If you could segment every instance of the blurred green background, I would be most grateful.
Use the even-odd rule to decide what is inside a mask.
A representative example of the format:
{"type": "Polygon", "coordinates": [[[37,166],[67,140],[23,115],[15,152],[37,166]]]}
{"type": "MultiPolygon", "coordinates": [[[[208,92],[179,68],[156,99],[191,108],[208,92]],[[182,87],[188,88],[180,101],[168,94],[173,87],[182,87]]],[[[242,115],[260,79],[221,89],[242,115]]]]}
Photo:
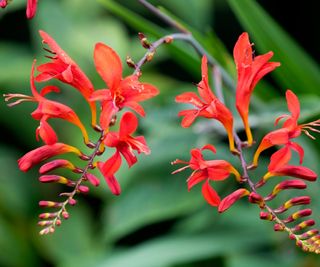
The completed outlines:
{"type": "MultiPolygon", "coordinates": [[[[117,175],[124,192],[118,197],[112,196],[102,178],[100,188],[92,188],[89,196],[78,196],[79,203],[68,211],[72,214],[52,236],[38,236],[37,216],[41,211],[37,206],[38,200],[54,200],[64,188],[54,184],[44,185],[37,181],[37,167],[25,174],[18,170],[16,160],[28,151],[40,145],[35,141],[35,130],[38,124],[28,115],[36,107],[32,104],[23,104],[10,109],[0,101],[1,122],[0,165],[0,266],[21,266],[170,267],[218,266],[225,267],[277,266],[304,267],[319,266],[320,260],[314,255],[301,252],[285,234],[273,232],[272,223],[259,220],[259,209],[243,200],[221,216],[203,200],[199,186],[188,193],[185,182],[188,172],[173,176],[169,174],[177,167],[169,165],[171,161],[177,158],[188,160],[190,148],[212,142],[218,149],[218,157],[228,160],[238,166],[237,159],[229,154],[220,125],[200,119],[191,129],[181,129],[176,113],[184,107],[174,104],[174,97],[182,92],[194,90],[193,82],[200,81],[200,59],[188,45],[177,41],[170,45],[159,48],[152,62],[144,66],[142,79],[159,87],[161,94],[156,98],[143,104],[148,116],[140,121],[140,132],[144,134],[152,150],[151,156],[139,155],[139,162],[129,170],[125,164],[117,175]]],[[[287,111],[283,96],[285,89],[290,88],[300,96],[302,108],[301,121],[308,121],[319,117],[320,75],[319,61],[320,57],[318,29],[319,17],[315,1],[304,4],[283,3],[279,1],[227,0],[187,0],[183,1],[153,0],[153,4],[162,6],[164,11],[175,16],[182,21],[207,50],[234,78],[235,72],[232,56],[232,48],[240,33],[247,30],[255,46],[256,54],[274,51],[274,60],[281,62],[282,66],[261,82],[256,90],[250,118],[256,141],[272,128],[274,118],[287,111]]],[[[135,1],[102,0],[98,1],[60,0],[40,0],[36,17],[30,21],[25,20],[25,0],[14,0],[8,8],[0,11],[0,87],[2,93],[12,92],[30,94],[29,78],[32,61],[35,57],[39,63],[46,61],[38,33],[39,28],[48,32],[73,59],[77,62],[98,88],[103,88],[104,84],[96,72],[93,63],[93,47],[96,42],[101,41],[114,48],[124,60],[127,54],[137,61],[145,53],[137,37],[137,32],[144,32],[152,42],[166,33],[175,32],[135,1]]],[[[76,91],[58,83],[53,83],[63,88],[62,93],[54,97],[74,108],[85,122],[89,123],[87,104],[76,91]]],[[[303,138],[299,138],[305,149],[305,165],[319,173],[320,145],[303,138]]],[[[83,148],[78,129],[63,122],[53,121],[61,140],[83,148]]],[[[313,199],[314,218],[319,220],[319,185],[317,181],[309,187],[307,192],[313,199]]],[[[232,178],[223,183],[215,183],[215,187],[223,197],[238,187],[232,178]]],[[[264,172],[269,158],[265,157],[254,174],[256,182],[264,172]]],[[[301,192],[283,193],[275,203],[275,207],[290,197],[301,192]]],[[[233,105],[234,97],[229,87],[224,89],[228,104],[233,105]]],[[[242,134],[242,126],[237,122],[236,128],[242,134]]],[[[132,70],[126,68],[125,73],[129,74],[132,70]]],[[[272,181],[265,193],[272,188],[272,181]]],[[[248,151],[248,159],[253,151],[248,151]]]]}

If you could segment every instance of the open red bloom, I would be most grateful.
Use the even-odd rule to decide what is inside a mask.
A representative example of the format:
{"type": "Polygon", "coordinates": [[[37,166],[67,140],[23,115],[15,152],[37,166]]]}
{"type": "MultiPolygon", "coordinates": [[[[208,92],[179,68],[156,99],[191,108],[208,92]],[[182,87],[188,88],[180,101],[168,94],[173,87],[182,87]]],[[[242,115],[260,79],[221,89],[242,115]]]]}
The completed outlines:
{"type": "MultiPolygon", "coordinates": [[[[290,160],[292,155],[291,153],[291,149],[293,146],[288,145],[275,152],[271,157],[270,163],[268,167],[268,171],[262,178],[263,182],[267,181],[270,178],[274,176],[289,176],[298,178],[310,181],[315,181],[318,175],[308,168],[303,166],[296,166],[288,164],[290,160]]],[[[303,155],[304,154],[300,154],[300,163],[302,162],[303,155]]],[[[299,150],[301,153],[302,150],[299,150]]]]}
{"type": "Polygon", "coordinates": [[[298,125],[298,121],[300,114],[300,105],[299,101],[297,97],[291,90],[286,90],[286,97],[288,108],[291,114],[291,115],[286,114],[282,115],[276,119],[275,124],[276,126],[280,120],[285,119],[285,120],[281,128],[271,132],[265,135],[255,153],[253,161],[253,166],[257,166],[259,157],[261,152],[275,145],[288,145],[290,141],[290,146],[295,145],[296,149],[302,150],[302,148],[291,142],[290,140],[295,138],[301,135],[301,132],[303,132],[309,137],[313,139],[315,138],[308,132],[310,131],[319,132],[319,130],[314,128],[315,127],[320,126],[320,120],[318,120],[305,124],[298,125]]]}
{"type": "Polygon", "coordinates": [[[51,62],[40,65],[37,69],[40,73],[36,78],[36,82],[42,82],[47,81],[54,78],[72,86],[80,92],[89,104],[91,109],[92,115],[92,125],[96,125],[96,107],[94,102],[89,101],[90,96],[94,90],[94,87],[89,79],[80,68],[55,41],[50,35],[43,31],[39,31],[44,43],[48,45],[53,55],[51,58],[51,62]]]}
{"type": "Polygon", "coordinates": [[[236,91],[236,107],[243,121],[245,129],[247,135],[248,145],[252,145],[253,140],[249,123],[248,118],[249,111],[249,107],[251,95],[256,85],[259,81],[264,76],[275,69],[276,67],[280,66],[280,62],[268,62],[273,55],[271,51],[263,55],[258,56],[254,57],[252,50],[252,44],[250,43],[248,33],[244,32],[240,36],[238,40],[235,45],[233,53],[238,75],[238,81],[236,91]]]}
{"type": "Polygon", "coordinates": [[[52,145],[45,145],[35,149],[27,153],[22,157],[18,160],[19,169],[26,172],[27,171],[35,165],[49,158],[53,157],[57,155],[68,153],[74,153],[80,156],[81,152],[76,148],[72,146],[61,143],[56,143],[52,145]]]}
{"type": "Polygon", "coordinates": [[[146,83],[142,83],[138,80],[139,76],[137,75],[132,75],[122,78],[122,65],[119,57],[114,50],[113,50],[108,46],[101,43],[97,43],[94,52],[94,60],[97,71],[105,82],[109,89],[102,89],[94,92],[91,97],[91,101],[102,100],[102,110],[100,118],[100,123],[103,129],[107,129],[114,115],[120,110],[125,107],[130,108],[142,116],[145,115],[144,109],[137,103],[143,101],[155,96],[159,93],[158,89],[150,84],[146,83]]]}
{"type": "Polygon", "coordinates": [[[103,175],[109,186],[113,194],[120,195],[120,187],[114,175],[116,171],[120,168],[121,164],[121,155],[124,157],[130,167],[137,162],[137,158],[133,152],[134,150],[140,153],[150,154],[150,150],[146,143],[144,136],[132,137],[132,134],[136,131],[138,124],[138,119],[134,114],[130,112],[125,112],[122,117],[120,123],[119,132],[109,132],[104,140],[104,144],[109,147],[113,147],[117,149],[114,155],[104,163],[98,161],[98,167],[103,175]]]}
{"type": "Polygon", "coordinates": [[[35,61],[34,61],[31,72],[30,83],[31,89],[33,96],[29,96],[20,94],[5,94],[5,101],[8,101],[14,98],[18,98],[20,99],[8,105],[13,106],[23,102],[29,101],[34,102],[38,102],[38,106],[36,110],[31,113],[33,118],[40,121],[40,124],[36,132],[37,140],[39,136],[45,143],[49,145],[53,144],[57,142],[57,138],[56,134],[52,128],[47,122],[48,119],[53,118],[59,118],[67,121],[74,124],[79,127],[82,132],[85,142],[88,143],[89,141],[88,135],[85,128],[76,114],[71,108],[65,105],[58,102],[49,100],[44,97],[47,94],[51,92],[59,92],[58,88],[54,86],[48,86],[44,87],[40,93],[38,93],[35,86],[34,77],[34,69],[35,61]]]}
{"type": "Polygon", "coordinates": [[[209,85],[208,79],[208,75],[207,58],[203,55],[202,62],[202,79],[196,88],[198,88],[199,96],[193,92],[189,92],[183,93],[177,96],[175,100],[179,103],[186,103],[194,105],[197,109],[192,109],[180,111],[178,115],[183,117],[182,121],[181,123],[182,127],[189,127],[194,121],[198,117],[202,117],[215,119],[221,122],[225,128],[227,132],[229,140],[229,146],[231,151],[236,151],[234,144],[233,131],[233,117],[231,112],[213,93],[209,85]]]}
{"type": "Polygon", "coordinates": [[[228,162],[224,160],[206,160],[203,158],[202,151],[205,150],[211,150],[214,154],[216,150],[213,145],[206,145],[200,149],[196,148],[191,150],[191,158],[189,162],[183,161],[178,159],[171,163],[174,164],[188,164],[172,173],[175,174],[189,168],[193,170],[192,174],[191,174],[187,180],[188,190],[191,190],[192,187],[201,182],[205,181],[202,188],[202,193],[205,199],[210,205],[214,206],[218,206],[220,202],[220,198],[216,191],[210,186],[210,181],[219,181],[224,180],[229,177],[230,173],[233,173],[236,177],[239,182],[241,179],[239,172],[228,162]]]}

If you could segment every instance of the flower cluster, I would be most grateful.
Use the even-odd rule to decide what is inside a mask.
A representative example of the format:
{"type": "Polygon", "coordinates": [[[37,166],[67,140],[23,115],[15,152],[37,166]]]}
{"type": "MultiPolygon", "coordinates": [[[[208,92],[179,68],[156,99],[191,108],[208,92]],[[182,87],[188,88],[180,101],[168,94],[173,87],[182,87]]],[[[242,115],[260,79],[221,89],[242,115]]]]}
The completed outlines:
{"type": "Polygon", "coordinates": [[[145,117],[145,111],[139,103],[157,95],[158,91],[156,87],[139,81],[140,72],[123,78],[121,61],[116,52],[106,45],[101,43],[96,44],[94,51],[94,61],[97,71],[105,82],[108,88],[96,90],[90,80],[80,68],[59,46],[47,33],[40,31],[43,43],[47,45],[46,51],[50,52],[50,61],[36,67],[36,60],[32,64],[30,83],[32,96],[20,94],[4,94],[5,101],[11,101],[8,106],[14,106],[23,102],[37,102],[37,108],[30,114],[34,119],[39,121],[39,125],[36,130],[36,138],[43,141],[43,145],[29,152],[18,160],[19,168],[23,171],[27,171],[39,163],[43,164],[39,170],[40,176],[39,181],[43,183],[60,183],[72,188],[72,191],[61,193],[62,201],[40,201],[40,207],[54,208],[54,211],[40,214],[39,225],[44,227],[40,233],[45,234],[54,232],[56,226],[61,225],[61,218],[68,219],[67,205],[76,205],[75,194],[80,193],[87,193],[90,189],[82,183],[88,182],[95,186],[99,185],[100,181],[91,171],[97,167],[106,181],[113,195],[119,195],[121,191],[120,186],[115,176],[121,165],[123,156],[130,168],[138,161],[135,153],[149,154],[150,150],[143,136],[133,136],[138,126],[138,117],[131,111],[121,112],[124,108],[128,108],[145,117]],[[48,99],[47,95],[52,92],[57,93],[61,90],[57,86],[46,85],[39,92],[36,87],[36,83],[50,82],[53,78],[73,87],[80,92],[84,99],[88,102],[91,113],[91,126],[99,135],[96,142],[90,141],[89,130],[72,108],[59,102],[48,99]],[[62,119],[78,127],[81,132],[85,145],[91,150],[89,154],[82,151],[78,148],[58,141],[58,135],[48,121],[54,118],[62,119]],[[67,153],[71,153],[84,161],[83,166],[77,166],[69,160],[52,158],[67,153]],[[78,175],[77,180],[51,173],[60,169],[67,169],[78,175]],[[107,148],[115,150],[113,155],[104,161],[97,160],[97,156],[102,155],[107,148]],[[112,130],[112,126],[116,124],[120,116],[118,130],[112,130]],[[101,104],[99,113],[96,107],[97,102],[101,104]],[[35,77],[35,68],[39,73],[35,77]],[[43,162],[49,159],[49,162],[43,162]]]}
{"type": "MultiPolygon", "coordinates": [[[[316,173],[302,165],[304,156],[304,149],[294,140],[303,133],[314,140],[309,131],[320,132],[315,127],[320,126],[320,120],[304,124],[299,124],[300,104],[296,95],[290,90],[286,90],[286,98],[290,114],[282,115],[275,120],[276,127],[282,119],[284,121],[281,127],[268,133],[263,138],[256,149],[251,166],[246,163],[242,150],[253,145],[254,141],[249,122],[249,106],[251,96],[258,82],[267,74],[279,66],[280,62],[269,62],[274,52],[270,52],[255,57],[252,52],[252,46],[247,33],[242,33],[234,47],[234,59],[237,71],[237,84],[235,96],[235,106],[242,120],[247,138],[243,143],[233,128],[233,114],[224,104],[221,99],[217,98],[209,86],[207,60],[205,55],[202,59],[202,79],[197,85],[199,96],[193,92],[184,93],[176,97],[176,102],[191,104],[196,108],[180,111],[178,116],[183,116],[181,127],[190,127],[197,117],[202,117],[219,121],[224,127],[228,135],[230,151],[239,157],[243,174],[228,162],[221,159],[205,160],[201,151],[210,149],[213,153],[217,152],[212,144],[208,144],[200,149],[196,148],[191,149],[191,161],[176,160],[171,164],[186,164],[186,166],[174,171],[173,174],[189,168],[193,171],[187,180],[188,191],[197,184],[203,181],[202,193],[206,201],[212,206],[216,206],[219,212],[224,212],[242,197],[247,196],[250,202],[258,205],[261,210],[260,219],[273,221],[275,231],[287,231],[290,238],[296,240],[297,245],[307,251],[320,253],[320,236],[317,229],[305,230],[316,223],[311,219],[303,220],[313,212],[309,208],[293,212],[288,218],[283,219],[278,215],[288,211],[291,207],[310,204],[310,196],[297,196],[285,201],[283,205],[277,208],[270,207],[269,202],[275,198],[281,191],[291,189],[304,189],[308,186],[303,180],[311,182],[317,179],[316,173]],[[226,180],[230,174],[234,174],[241,187],[225,197],[221,200],[219,194],[211,187],[210,182],[226,180]],[[257,167],[260,153],[272,147],[276,150],[271,156],[267,171],[259,181],[255,182],[249,175],[249,171],[257,167]],[[271,193],[264,197],[260,191],[270,178],[279,176],[299,178],[291,180],[287,178],[275,185],[271,193]],[[300,160],[299,165],[290,164],[293,150],[298,153],[300,160]],[[286,224],[295,222],[296,226],[290,227],[286,224]]],[[[223,88],[215,88],[220,91],[223,88]]]]}
{"type": "MultiPolygon", "coordinates": [[[[27,0],[27,2],[26,15],[28,19],[32,19],[35,16],[37,8],[37,4],[38,0],[27,0]]],[[[5,8],[11,1],[12,0],[0,0],[0,6],[1,8],[5,8]]]]}

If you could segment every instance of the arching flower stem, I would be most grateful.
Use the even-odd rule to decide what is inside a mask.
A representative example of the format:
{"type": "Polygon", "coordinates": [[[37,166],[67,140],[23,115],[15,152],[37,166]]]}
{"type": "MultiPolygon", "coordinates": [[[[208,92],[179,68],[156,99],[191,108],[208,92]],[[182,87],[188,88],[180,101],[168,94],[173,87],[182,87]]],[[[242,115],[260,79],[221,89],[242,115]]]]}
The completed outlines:
{"type": "Polygon", "coordinates": [[[99,129],[95,129],[95,130],[100,132],[100,136],[97,142],[94,144],[93,151],[89,157],[88,155],[88,160],[86,165],[82,170],[80,178],[77,181],[74,186],[73,190],[70,192],[65,192],[60,194],[60,196],[65,196],[67,197],[65,201],[59,203],[59,210],[55,213],[55,217],[54,217],[49,225],[40,231],[40,234],[44,234],[53,233],[55,229],[55,227],[60,225],[61,223],[61,217],[64,217],[62,212],[66,212],[67,208],[66,208],[68,204],[71,205],[75,205],[76,201],[74,199],[75,195],[79,192],[79,188],[83,182],[87,180],[86,176],[89,171],[90,170],[94,168],[95,168],[94,163],[95,157],[101,155],[101,146],[104,139],[106,133],[103,131],[99,131],[99,129]]]}

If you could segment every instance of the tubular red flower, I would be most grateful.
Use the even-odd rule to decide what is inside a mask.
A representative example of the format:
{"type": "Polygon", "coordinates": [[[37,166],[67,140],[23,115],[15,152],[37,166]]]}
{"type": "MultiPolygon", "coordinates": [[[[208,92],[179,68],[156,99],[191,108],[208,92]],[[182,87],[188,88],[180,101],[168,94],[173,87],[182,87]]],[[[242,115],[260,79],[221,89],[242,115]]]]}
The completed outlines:
{"type": "Polygon", "coordinates": [[[269,61],[273,55],[273,52],[269,52],[263,55],[258,56],[254,57],[252,50],[252,44],[250,43],[248,33],[244,32],[240,36],[238,40],[235,45],[233,53],[238,75],[238,79],[236,91],[236,107],[241,117],[244,124],[245,130],[247,135],[248,145],[252,145],[253,140],[249,123],[248,118],[249,110],[249,106],[251,95],[257,83],[267,74],[272,71],[277,67],[280,66],[280,62],[269,62],[269,61]]]}
{"type": "Polygon", "coordinates": [[[18,160],[19,169],[25,172],[27,171],[35,165],[45,160],[57,155],[68,153],[74,153],[80,156],[81,152],[77,148],[61,143],[56,143],[52,145],[45,145],[35,149],[27,153],[22,157],[18,160]]]}
{"type": "Polygon", "coordinates": [[[20,99],[8,105],[13,106],[18,104],[22,102],[38,102],[38,108],[31,113],[33,118],[40,121],[40,124],[36,131],[36,135],[37,139],[41,138],[46,144],[51,145],[57,142],[57,138],[56,134],[52,128],[47,122],[48,119],[53,118],[59,118],[67,121],[79,127],[83,135],[85,142],[88,143],[89,141],[88,135],[86,130],[79,118],[73,110],[69,107],[65,105],[55,101],[49,100],[44,97],[47,94],[51,92],[59,92],[59,88],[52,86],[47,86],[42,89],[40,93],[38,93],[35,86],[34,77],[34,70],[35,62],[34,60],[32,67],[30,79],[30,84],[33,97],[20,94],[9,94],[5,95],[5,100],[8,101],[14,98],[18,98],[20,99]]]}
{"type": "Polygon", "coordinates": [[[37,8],[37,4],[38,0],[28,0],[27,3],[26,15],[28,19],[32,19],[36,13],[37,8]]]}
{"type": "Polygon", "coordinates": [[[119,57],[114,50],[108,46],[101,43],[97,43],[94,52],[94,60],[97,71],[109,88],[96,91],[91,95],[91,101],[102,100],[102,109],[100,119],[100,123],[103,129],[107,129],[114,115],[120,110],[125,107],[130,108],[142,116],[145,116],[144,109],[137,103],[143,101],[155,96],[159,93],[158,89],[150,84],[140,82],[137,75],[131,75],[123,79],[122,76],[122,65],[119,57]]]}
{"type": "Polygon", "coordinates": [[[207,58],[203,55],[202,62],[202,79],[197,86],[200,98],[194,92],[188,92],[178,95],[175,100],[179,103],[187,103],[195,106],[197,109],[184,110],[179,112],[178,116],[184,116],[181,123],[182,127],[189,127],[194,121],[198,117],[202,117],[215,119],[222,123],[227,132],[229,141],[229,147],[232,152],[237,152],[234,145],[233,130],[233,117],[231,112],[213,93],[209,85],[208,79],[208,75],[207,58]]]}
{"type": "Polygon", "coordinates": [[[76,171],[76,167],[69,161],[64,159],[56,159],[54,160],[49,162],[45,164],[40,167],[39,172],[40,174],[44,174],[49,172],[58,168],[65,168],[69,169],[73,171],[76,171]]]}
{"type": "Polygon", "coordinates": [[[92,125],[96,125],[96,106],[94,102],[89,101],[89,98],[94,91],[94,87],[89,79],[80,68],[55,41],[50,35],[43,31],[38,31],[43,40],[43,43],[47,44],[51,50],[50,51],[53,55],[51,62],[40,65],[37,69],[40,73],[36,78],[36,82],[42,82],[47,81],[54,78],[59,80],[72,86],[80,92],[87,101],[89,103],[92,114],[92,125]]]}

